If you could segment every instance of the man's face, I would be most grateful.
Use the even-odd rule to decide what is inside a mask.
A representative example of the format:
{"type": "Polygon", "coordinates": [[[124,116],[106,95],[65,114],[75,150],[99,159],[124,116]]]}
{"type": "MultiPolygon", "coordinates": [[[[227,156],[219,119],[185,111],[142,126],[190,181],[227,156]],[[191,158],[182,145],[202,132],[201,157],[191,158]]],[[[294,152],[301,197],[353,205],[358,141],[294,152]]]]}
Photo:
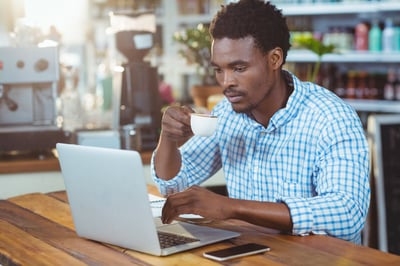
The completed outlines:
{"type": "Polygon", "coordinates": [[[264,109],[273,96],[269,97],[276,79],[268,63],[269,58],[269,54],[264,54],[256,47],[252,36],[240,39],[230,39],[226,38],[220,39],[214,39],[212,47],[212,56],[211,60],[214,67],[217,81],[223,87],[225,95],[232,105],[232,108],[237,112],[242,112],[249,113],[258,108],[264,109]]]}

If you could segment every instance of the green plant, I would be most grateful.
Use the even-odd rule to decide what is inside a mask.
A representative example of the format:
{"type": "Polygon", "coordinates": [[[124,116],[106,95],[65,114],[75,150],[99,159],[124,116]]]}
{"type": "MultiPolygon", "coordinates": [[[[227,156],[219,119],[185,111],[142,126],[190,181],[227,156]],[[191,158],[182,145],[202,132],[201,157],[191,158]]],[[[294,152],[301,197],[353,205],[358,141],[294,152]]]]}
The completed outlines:
{"type": "Polygon", "coordinates": [[[203,24],[199,24],[193,28],[187,28],[182,31],[178,31],[174,33],[173,38],[174,41],[180,44],[181,48],[177,52],[185,59],[188,64],[193,64],[196,66],[198,75],[202,78],[202,83],[206,85],[216,84],[214,73],[214,71],[210,64],[211,52],[211,37],[209,33],[208,27],[203,24]]]}
{"type": "Polygon", "coordinates": [[[331,53],[335,50],[335,46],[331,44],[329,45],[325,45],[320,41],[316,39],[311,35],[306,34],[303,34],[299,35],[293,36],[293,42],[294,46],[296,46],[304,48],[309,50],[313,52],[317,55],[318,58],[314,65],[313,69],[308,71],[307,79],[310,81],[315,82],[317,78],[320,68],[322,57],[324,54],[331,53]]]}

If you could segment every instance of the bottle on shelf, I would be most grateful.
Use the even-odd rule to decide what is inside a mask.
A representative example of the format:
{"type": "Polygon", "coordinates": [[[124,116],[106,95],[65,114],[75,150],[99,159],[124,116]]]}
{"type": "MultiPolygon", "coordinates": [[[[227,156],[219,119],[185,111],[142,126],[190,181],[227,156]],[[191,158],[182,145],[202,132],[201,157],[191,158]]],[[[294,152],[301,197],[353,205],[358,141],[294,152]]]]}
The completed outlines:
{"type": "Polygon", "coordinates": [[[379,21],[376,19],[374,19],[372,23],[371,30],[370,28],[369,35],[369,39],[368,43],[369,47],[369,51],[377,52],[382,51],[382,31],[379,25],[379,21]]]}
{"type": "Polygon", "coordinates": [[[393,44],[395,52],[396,51],[400,51],[400,27],[398,26],[396,27],[394,27],[395,35],[394,40],[394,44],[393,44]]]}
{"type": "Polygon", "coordinates": [[[356,86],[355,95],[357,99],[361,99],[368,98],[369,92],[369,90],[367,86],[367,75],[368,75],[366,71],[361,71],[358,75],[358,81],[356,86]]]}
{"type": "Polygon", "coordinates": [[[354,42],[355,50],[360,51],[364,51],[368,50],[368,45],[369,31],[368,26],[365,22],[361,22],[355,26],[355,38],[354,42]]]}
{"type": "Polygon", "coordinates": [[[400,67],[397,71],[397,73],[396,80],[394,85],[395,97],[396,100],[400,100],[400,67]]]}
{"type": "Polygon", "coordinates": [[[349,71],[347,74],[346,94],[346,97],[350,99],[355,99],[356,97],[356,77],[357,73],[354,71],[349,71]]]}
{"type": "Polygon", "coordinates": [[[335,76],[335,86],[334,90],[335,94],[341,98],[346,98],[346,89],[344,85],[345,81],[345,74],[341,73],[338,71],[335,76]]]}
{"type": "Polygon", "coordinates": [[[382,50],[385,52],[390,52],[395,51],[394,44],[395,46],[395,31],[393,26],[393,22],[391,18],[387,18],[385,21],[385,26],[382,32],[382,50]]]}
{"type": "Polygon", "coordinates": [[[370,73],[368,76],[368,99],[379,99],[379,91],[377,81],[377,74],[373,73],[370,73]]]}
{"type": "Polygon", "coordinates": [[[385,100],[394,100],[395,98],[395,87],[396,77],[396,73],[394,68],[389,68],[387,74],[387,78],[386,82],[384,86],[384,94],[383,96],[385,100]]]}

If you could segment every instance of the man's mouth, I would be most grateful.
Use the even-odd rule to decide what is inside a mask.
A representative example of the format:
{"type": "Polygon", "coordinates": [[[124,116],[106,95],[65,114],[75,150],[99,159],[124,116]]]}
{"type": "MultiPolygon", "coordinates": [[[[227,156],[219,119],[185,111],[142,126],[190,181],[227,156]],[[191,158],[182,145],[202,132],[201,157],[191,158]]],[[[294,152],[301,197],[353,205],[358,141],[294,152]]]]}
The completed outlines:
{"type": "Polygon", "coordinates": [[[243,97],[244,96],[238,95],[236,96],[227,96],[227,99],[232,103],[236,103],[240,102],[243,97]]]}
{"type": "Polygon", "coordinates": [[[229,101],[229,102],[233,103],[237,103],[241,101],[243,99],[243,95],[237,92],[231,91],[227,90],[229,91],[225,91],[224,94],[229,101]]]}

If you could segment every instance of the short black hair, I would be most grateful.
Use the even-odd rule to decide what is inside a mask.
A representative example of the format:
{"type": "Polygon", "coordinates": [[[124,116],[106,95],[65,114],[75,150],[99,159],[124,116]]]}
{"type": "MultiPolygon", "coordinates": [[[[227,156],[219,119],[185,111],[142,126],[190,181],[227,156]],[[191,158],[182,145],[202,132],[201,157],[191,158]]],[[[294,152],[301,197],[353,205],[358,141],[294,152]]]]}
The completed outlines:
{"type": "Polygon", "coordinates": [[[227,5],[223,5],[212,21],[210,27],[210,33],[213,39],[223,39],[221,38],[240,39],[250,36],[254,38],[256,47],[257,46],[264,54],[279,46],[283,51],[283,63],[285,63],[287,53],[290,47],[290,35],[285,16],[283,17],[282,12],[269,2],[266,2],[262,0],[242,0],[238,2],[234,2],[227,5]]]}

